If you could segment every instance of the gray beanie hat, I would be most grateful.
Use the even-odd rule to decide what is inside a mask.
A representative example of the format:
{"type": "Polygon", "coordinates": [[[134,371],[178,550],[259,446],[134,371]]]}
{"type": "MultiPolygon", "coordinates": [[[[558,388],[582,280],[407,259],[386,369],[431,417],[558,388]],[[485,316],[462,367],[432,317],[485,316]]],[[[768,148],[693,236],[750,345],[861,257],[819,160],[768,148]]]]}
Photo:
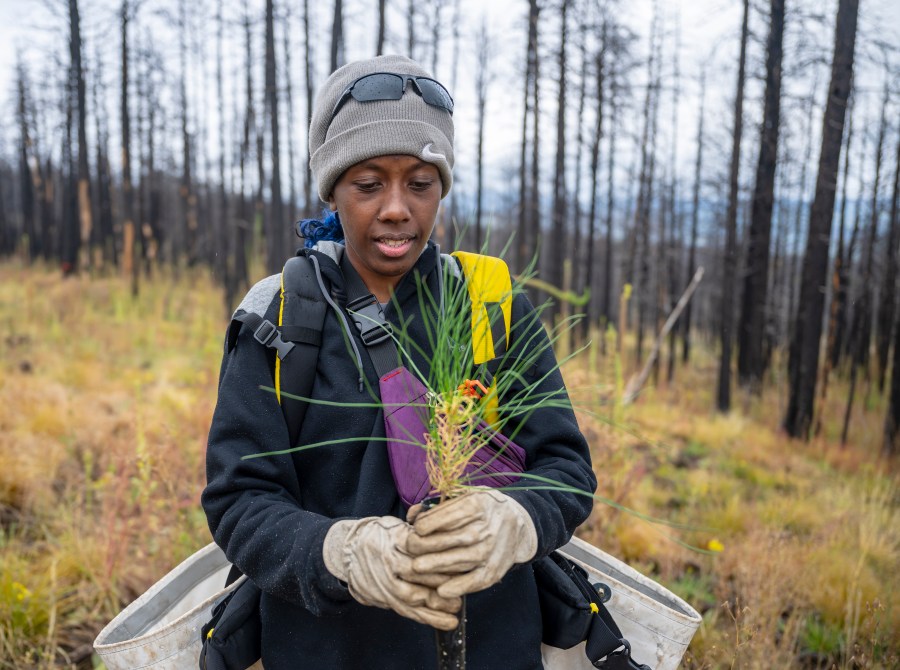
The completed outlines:
{"type": "Polygon", "coordinates": [[[414,61],[402,56],[388,55],[350,63],[336,70],[319,90],[312,116],[309,133],[310,167],[318,183],[318,194],[326,202],[331,195],[335,184],[345,171],[360,161],[379,156],[398,154],[412,155],[437,166],[442,182],[442,199],[450,191],[452,180],[454,127],[451,114],[443,109],[427,104],[409,82],[402,99],[360,103],[351,97],[331,120],[332,112],[340,97],[350,84],[364,75],[381,72],[430,77],[429,73],[414,61]]]}

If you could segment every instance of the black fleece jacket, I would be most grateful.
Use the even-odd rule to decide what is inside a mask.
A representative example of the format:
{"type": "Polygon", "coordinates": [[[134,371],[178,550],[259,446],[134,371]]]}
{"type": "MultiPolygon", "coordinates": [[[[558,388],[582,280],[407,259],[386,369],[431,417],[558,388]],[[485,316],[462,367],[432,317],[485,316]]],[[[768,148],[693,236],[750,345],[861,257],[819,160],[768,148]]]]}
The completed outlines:
{"type": "MultiPolygon", "coordinates": [[[[260,387],[272,387],[274,356],[244,328],[234,348],[224,356],[207,454],[208,484],[201,498],[213,536],[228,558],[262,589],[263,663],[267,670],[330,669],[429,670],[437,666],[433,630],[387,610],[360,605],[325,567],[322,554],[323,539],[333,523],[339,519],[389,515],[405,518],[405,510],[394,487],[384,441],[384,430],[382,412],[378,408],[309,405],[300,436],[300,445],[348,438],[352,441],[281,455],[241,460],[245,456],[289,447],[288,430],[275,394],[260,387]]],[[[468,597],[467,625],[468,667],[472,670],[532,670],[540,668],[541,619],[531,565],[515,566],[499,584],[468,597]]],[[[571,411],[543,409],[532,414],[514,438],[526,450],[528,471],[592,493],[596,485],[587,446],[571,411]]],[[[325,321],[312,397],[346,403],[372,403],[369,390],[359,391],[357,363],[338,315],[330,308],[325,321]]],[[[563,545],[591,510],[591,498],[547,490],[521,490],[509,492],[529,512],[537,530],[538,558],[563,545]]],[[[437,250],[430,243],[412,270],[398,285],[394,295],[410,334],[420,343],[427,342],[417,298],[416,275],[423,277],[430,290],[437,294],[437,250]]],[[[541,391],[564,388],[555,364],[552,351],[525,295],[518,295],[513,304],[512,350],[535,334],[545,352],[530,374],[541,381],[541,391]]],[[[245,300],[263,305],[266,318],[277,324],[279,299],[277,278],[258,283],[245,300]]],[[[315,251],[324,284],[343,310],[344,281],[338,266],[330,256],[315,251]]],[[[357,342],[369,387],[377,389],[378,376],[353,325],[349,334],[357,342]]],[[[399,314],[393,303],[386,310],[386,318],[397,324],[399,314]]],[[[418,354],[415,365],[427,371],[429,362],[418,354]]]]}

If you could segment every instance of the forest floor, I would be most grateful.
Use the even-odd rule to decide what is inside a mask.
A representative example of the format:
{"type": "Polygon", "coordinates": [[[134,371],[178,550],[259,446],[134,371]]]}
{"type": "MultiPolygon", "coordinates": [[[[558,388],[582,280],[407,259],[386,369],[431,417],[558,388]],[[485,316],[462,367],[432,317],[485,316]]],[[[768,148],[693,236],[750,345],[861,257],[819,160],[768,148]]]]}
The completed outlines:
{"type": "MultiPolygon", "coordinates": [[[[636,402],[624,407],[616,402],[633,359],[627,340],[624,360],[594,351],[580,354],[563,370],[591,446],[601,494],[616,505],[599,502],[578,534],[665,584],[703,613],[703,623],[684,660],[685,668],[897,668],[900,664],[900,492],[898,466],[879,457],[885,405],[875,389],[865,389],[853,415],[848,446],[839,445],[847,387],[835,379],[825,402],[821,434],[807,443],[788,440],[778,427],[786,403],[783,378],[771,378],[760,398],[737,392],[734,411],[726,416],[713,411],[716,362],[710,347],[696,345],[690,367],[677,367],[673,382],[650,382],[636,402]],[[666,522],[653,524],[621,509],[621,505],[666,522]]],[[[0,266],[0,668],[94,667],[90,644],[98,632],[119,610],[189,554],[210,541],[199,498],[204,482],[205,439],[214,404],[225,321],[221,294],[207,274],[187,273],[144,282],[139,300],[132,300],[127,282],[116,278],[60,278],[58,272],[8,263],[0,266]]]]}

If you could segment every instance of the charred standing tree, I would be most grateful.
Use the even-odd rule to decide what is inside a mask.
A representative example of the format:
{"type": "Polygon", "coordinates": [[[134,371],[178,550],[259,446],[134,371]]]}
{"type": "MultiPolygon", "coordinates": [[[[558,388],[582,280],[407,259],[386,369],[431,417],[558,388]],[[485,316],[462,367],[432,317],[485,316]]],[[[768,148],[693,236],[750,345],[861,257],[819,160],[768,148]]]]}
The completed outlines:
{"type": "MultiPolygon", "coordinates": [[[[868,359],[871,336],[872,306],[875,289],[872,280],[875,240],[877,236],[877,214],[874,218],[866,239],[865,255],[860,268],[859,279],[860,287],[850,330],[850,381],[841,440],[842,446],[847,443],[849,428],[856,391],[857,378],[860,369],[864,369],[868,380],[868,359]]],[[[858,228],[854,233],[854,238],[858,232],[858,228]]]]}
{"type": "Polygon", "coordinates": [[[112,180],[108,149],[108,131],[103,122],[109,116],[103,106],[102,100],[106,99],[106,90],[100,91],[103,78],[101,68],[101,60],[98,56],[95,67],[96,75],[93,79],[92,92],[92,102],[94,110],[96,159],[95,208],[92,218],[97,224],[92,227],[91,240],[91,248],[93,253],[92,264],[95,269],[101,269],[107,262],[118,266],[117,245],[113,232],[112,193],[112,180]]]}
{"type": "MultiPolygon", "coordinates": [[[[706,70],[700,74],[700,115],[697,125],[697,158],[694,164],[694,186],[691,207],[691,239],[688,251],[687,281],[689,282],[697,270],[697,237],[700,225],[700,176],[703,171],[703,118],[706,107],[706,70]]],[[[686,364],[691,360],[691,319],[693,312],[691,306],[694,302],[690,300],[684,310],[684,319],[682,323],[682,340],[681,361],[686,364]]]]}
{"type": "Polygon", "coordinates": [[[785,0],[772,0],[770,7],[770,26],[767,44],[766,83],[764,98],[764,115],[752,205],[741,314],[738,331],[739,345],[738,368],[739,380],[757,393],[761,392],[764,369],[763,343],[766,319],[767,289],[777,153],[779,137],[781,84],[785,11],[785,0]]]}
{"type": "Polygon", "coordinates": [[[848,100],[847,132],[844,153],[844,165],[842,177],[842,190],[838,245],[832,277],[832,300],[829,329],[827,355],[829,363],[825,369],[822,386],[827,387],[827,375],[830,369],[836,368],[840,360],[846,329],[847,302],[849,275],[848,271],[849,261],[846,244],[846,219],[848,195],[848,178],[850,170],[850,159],[853,135],[853,92],[848,100]]]}
{"type": "MultiPolygon", "coordinates": [[[[593,294],[594,286],[594,276],[596,235],[598,212],[597,198],[599,189],[599,149],[603,134],[604,90],[605,60],[607,37],[607,22],[604,21],[601,32],[601,43],[595,57],[596,93],[596,121],[590,153],[590,175],[591,193],[588,225],[585,285],[593,294]]],[[[611,258],[607,257],[605,261],[604,289],[601,295],[600,312],[604,328],[610,319],[611,284],[610,270],[611,258]]],[[[587,335],[589,328],[595,324],[595,300],[590,299],[586,307],[586,317],[583,321],[583,335],[587,335]]],[[[611,245],[611,236],[607,230],[606,248],[609,252],[611,245]]],[[[601,332],[601,343],[605,341],[601,332]]],[[[588,69],[584,67],[585,77],[588,69]]]]}
{"type": "MultiPolygon", "coordinates": [[[[289,189],[288,200],[288,212],[287,221],[292,222],[297,221],[296,200],[297,202],[296,188],[294,127],[293,72],[291,57],[292,50],[290,40],[291,30],[289,29],[291,16],[290,10],[286,9],[283,23],[282,40],[284,55],[284,85],[286,100],[287,116],[288,176],[289,189]]],[[[283,235],[286,249],[290,249],[294,236],[291,226],[285,225],[283,235]]]]}
{"type": "Polygon", "coordinates": [[[441,18],[444,5],[444,0],[433,0],[433,5],[430,12],[431,18],[431,42],[430,46],[432,51],[431,70],[433,76],[437,76],[438,66],[438,57],[441,52],[440,43],[440,39],[443,32],[441,18]]]}
{"type": "MultiPolygon", "coordinates": [[[[386,0],[378,0],[378,27],[376,47],[376,55],[382,55],[384,47],[386,28],[386,0]]],[[[304,3],[308,8],[308,0],[304,3]]]]}
{"type": "Polygon", "coordinates": [[[658,32],[658,9],[654,4],[654,17],[651,29],[651,44],[647,67],[647,84],[643,107],[643,124],[640,154],[640,171],[638,181],[638,190],[634,212],[634,222],[625,278],[625,282],[635,286],[636,299],[629,301],[629,308],[637,310],[638,323],[636,347],[636,363],[640,364],[642,357],[645,305],[649,299],[649,237],[650,213],[653,195],[653,175],[655,167],[655,115],[657,83],[656,64],[658,32]],[[641,260],[640,274],[637,267],[639,256],[641,260]]]}
{"type": "Polygon", "coordinates": [[[234,242],[235,246],[235,295],[239,285],[246,284],[248,277],[247,248],[248,231],[251,230],[256,210],[255,200],[249,175],[250,169],[250,149],[254,139],[253,134],[257,129],[256,117],[253,94],[253,73],[252,33],[249,15],[245,14],[244,21],[245,43],[245,89],[246,97],[239,157],[240,192],[239,221],[235,228],[234,242]]]}
{"type": "MultiPolygon", "coordinates": [[[[683,221],[678,207],[679,193],[676,164],[678,129],[679,129],[678,116],[681,81],[679,64],[680,44],[680,18],[676,31],[676,39],[673,62],[672,109],[672,142],[670,158],[670,180],[668,213],[670,222],[669,231],[670,236],[665,255],[667,291],[666,311],[661,320],[667,319],[674,309],[680,292],[677,279],[679,267],[680,251],[683,246],[683,221]]],[[[667,382],[672,383],[674,376],[676,359],[677,329],[671,328],[669,335],[669,348],[667,366],[667,382]]]]}
{"type": "Polygon", "coordinates": [[[407,56],[411,59],[415,60],[415,56],[414,54],[416,45],[415,34],[415,30],[416,4],[415,0],[409,0],[407,8],[407,56]]]}
{"type": "MultiPolygon", "coordinates": [[[[613,304],[613,251],[614,247],[613,232],[613,215],[615,207],[615,165],[617,125],[617,71],[610,67],[609,82],[609,119],[610,125],[608,146],[607,183],[607,207],[605,217],[605,242],[603,300],[606,309],[600,313],[605,324],[616,323],[616,310],[613,304]]],[[[604,28],[604,44],[610,35],[604,28]]],[[[605,338],[600,338],[605,352],[605,338]]],[[[615,24],[611,29],[615,32],[615,24]]]]}
{"type": "Polygon", "coordinates": [[[734,310],[733,306],[736,269],[737,237],[737,215],[739,186],[740,151],[743,125],[742,121],[746,56],[746,50],[748,35],[749,0],[744,0],[744,9],[741,33],[741,42],[734,110],[734,124],[729,182],[729,197],[726,218],[726,243],[723,261],[723,278],[720,311],[720,332],[721,354],[718,380],[717,407],[720,412],[729,412],[731,402],[731,372],[734,310]]]}
{"type": "Polygon", "coordinates": [[[863,271],[865,276],[863,286],[869,297],[862,301],[866,308],[861,312],[863,329],[861,335],[859,364],[865,367],[865,375],[867,382],[870,378],[870,369],[868,364],[870,359],[870,343],[872,339],[873,317],[876,291],[872,274],[874,269],[875,251],[875,244],[878,237],[878,225],[881,210],[879,204],[883,158],[883,151],[887,125],[886,111],[889,96],[887,86],[885,88],[875,151],[875,166],[870,209],[870,233],[867,240],[866,261],[863,271]]]}
{"type": "MultiPolygon", "coordinates": [[[[550,266],[548,274],[549,282],[558,287],[563,287],[563,267],[566,255],[567,220],[568,216],[566,174],[566,145],[567,77],[567,32],[569,0],[563,0],[561,7],[561,29],[558,60],[559,72],[557,107],[556,150],[552,207],[552,229],[550,243],[550,266]]],[[[547,315],[552,319],[560,313],[559,304],[555,301],[551,305],[547,315]]]]}
{"type": "Polygon", "coordinates": [[[284,253],[283,204],[281,191],[280,168],[280,148],[278,102],[274,33],[274,0],[267,0],[266,5],[265,70],[265,92],[266,100],[265,109],[270,132],[271,150],[271,177],[270,186],[271,200],[269,212],[264,228],[266,237],[266,266],[269,273],[276,273],[280,271],[285,260],[284,253]]]}
{"type": "MultiPolygon", "coordinates": [[[[898,134],[888,233],[884,264],[884,279],[878,311],[878,332],[876,344],[879,362],[879,371],[878,384],[879,392],[883,393],[889,358],[889,352],[891,341],[891,330],[894,326],[894,316],[896,308],[896,282],[898,274],[898,263],[897,256],[900,243],[900,213],[898,209],[900,198],[900,134],[898,134]]],[[[895,365],[895,378],[898,373],[895,365]]]]}
{"type": "Polygon", "coordinates": [[[900,452],[900,323],[896,323],[894,329],[893,358],[891,388],[886,414],[883,451],[886,456],[894,456],[900,452]]]}
{"type": "Polygon", "coordinates": [[[540,64],[538,22],[540,8],[537,0],[530,0],[533,7],[534,33],[534,55],[532,85],[532,102],[531,106],[532,118],[531,160],[530,164],[531,174],[531,186],[529,196],[529,204],[528,237],[532,244],[529,253],[536,258],[541,249],[541,238],[540,173],[540,97],[540,64]]]}
{"type": "MultiPolygon", "coordinates": [[[[313,56],[311,38],[310,5],[310,0],[304,0],[303,26],[304,34],[304,59],[306,94],[306,128],[310,127],[311,123],[314,99],[313,56]]],[[[312,174],[309,167],[311,158],[307,142],[307,149],[304,173],[304,211],[307,216],[312,216],[315,209],[312,187],[312,174]]]]}
{"type": "MultiPolygon", "coordinates": [[[[575,157],[575,171],[573,199],[574,210],[572,218],[573,239],[571,261],[575,268],[583,268],[582,253],[583,244],[582,237],[582,169],[584,145],[584,116],[588,82],[587,21],[582,17],[578,38],[580,58],[579,64],[578,93],[578,104],[576,122],[575,157]]],[[[572,290],[579,292],[584,285],[583,276],[579,271],[572,279],[572,290]]],[[[586,339],[587,330],[591,324],[585,319],[581,319],[579,332],[583,335],[582,339],[586,339]]],[[[592,183],[592,190],[596,191],[596,184],[592,183]]]]}
{"type": "Polygon", "coordinates": [[[218,119],[218,133],[219,155],[218,176],[219,186],[217,195],[219,231],[214,242],[219,254],[219,261],[223,269],[223,284],[225,291],[225,309],[227,314],[235,303],[237,290],[235,267],[235,257],[238,250],[234,247],[233,223],[228,200],[228,188],[226,184],[226,168],[225,109],[227,104],[224,92],[222,47],[224,35],[224,0],[218,0],[216,20],[217,25],[216,46],[217,56],[216,79],[216,91],[221,112],[218,119]]]}
{"type": "Polygon", "coordinates": [[[834,53],[829,91],[823,123],[822,142],[814,200],[811,208],[806,251],[804,258],[798,311],[794,336],[796,346],[791,348],[791,356],[797,359],[790,367],[790,390],[788,407],[783,426],[790,436],[808,439],[811,425],[817,378],[824,302],[824,285],[827,280],[829,246],[845,113],[851,84],[854,57],[859,0],[839,0],[835,33],[834,53]]]}
{"type": "Polygon", "coordinates": [[[540,11],[537,0],[530,0],[529,5],[528,36],[527,43],[522,132],[519,180],[519,216],[517,232],[516,262],[520,272],[524,271],[534,255],[536,239],[532,237],[532,219],[535,215],[531,208],[531,196],[538,188],[538,183],[533,178],[533,174],[530,170],[528,149],[529,143],[529,122],[532,112],[533,93],[536,85],[538,20],[540,11]]]}
{"type": "Polygon", "coordinates": [[[850,165],[849,158],[852,139],[852,117],[853,100],[852,90],[848,102],[847,133],[842,181],[842,193],[840,219],[834,265],[831,276],[832,296],[829,308],[825,355],[819,392],[819,405],[816,411],[813,432],[815,436],[820,435],[823,425],[822,419],[832,370],[838,363],[837,353],[843,333],[842,325],[846,310],[848,273],[845,257],[845,234],[847,195],[847,181],[850,165]]]}
{"type": "MultiPolygon", "coordinates": [[[[23,223],[22,232],[27,237],[27,246],[28,260],[32,261],[36,259],[39,253],[39,237],[37,233],[35,198],[35,187],[32,175],[32,166],[37,166],[37,161],[32,152],[32,144],[28,116],[28,108],[26,71],[23,64],[20,60],[17,66],[17,90],[18,94],[17,117],[20,135],[19,144],[19,174],[20,196],[23,223]]],[[[11,247],[15,247],[14,242],[11,247]]]]}
{"type": "MultiPolygon", "coordinates": [[[[455,226],[457,207],[457,189],[451,189],[448,207],[441,208],[437,228],[440,237],[444,239],[448,248],[452,249],[456,247],[455,232],[455,226]]],[[[457,89],[457,85],[461,35],[460,27],[461,21],[460,0],[453,0],[451,24],[452,41],[451,58],[451,70],[450,89],[451,93],[457,89]]],[[[521,217],[521,198],[519,213],[521,217]]],[[[517,247],[512,253],[518,253],[517,247]]],[[[526,95],[528,90],[526,85],[526,95]]]]}
{"type": "Polygon", "coordinates": [[[183,212],[183,220],[182,239],[176,239],[172,249],[173,260],[177,260],[177,250],[181,243],[186,250],[188,265],[194,265],[198,259],[198,231],[197,198],[194,191],[192,139],[189,124],[189,114],[187,88],[187,31],[186,0],[182,0],[179,4],[180,30],[180,39],[179,52],[181,76],[180,87],[181,107],[182,171],[180,189],[183,212]]]}
{"type": "Polygon", "coordinates": [[[79,255],[83,248],[86,257],[92,228],[92,219],[86,126],[86,98],[85,81],[82,60],[82,46],[78,0],[68,0],[70,34],[69,38],[70,60],[68,88],[67,118],[67,127],[71,128],[72,117],[77,117],[77,178],[74,174],[70,177],[69,188],[74,190],[68,195],[75,198],[77,205],[77,218],[67,213],[63,249],[62,268],[65,275],[75,273],[79,266],[79,255]]]}
{"type": "Polygon", "coordinates": [[[476,164],[477,168],[476,187],[475,238],[475,249],[481,252],[484,241],[483,220],[483,162],[484,132],[487,98],[487,94],[491,77],[489,70],[491,58],[489,37],[486,19],[483,18],[481,25],[476,35],[476,60],[475,87],[477,111],[477,153],[476,164]]]}
{"type": "Polygon", "coordinates": [[[134,217],[134,200],[131,165],[131,120],[129,99],[129,48],[128,29],[132,11],[129,0],[123,0],[120,11],[121,31],[121,74],[120,113],[122,140],[121,149],[122,187],[122,256],[121,269],[124,276],[131,278],[132,295],[137,296],[139,289],[139,265],[136,260],[140,257],[135,251],[138,242],[134,217]]]}
{"type": "Polygon", "coordinates": [[[343,25],[343,7],[342,0],[335,0],[332,26],[330,60],[330,72],[333,72],[341,66],[344,62],[343,25]]]}

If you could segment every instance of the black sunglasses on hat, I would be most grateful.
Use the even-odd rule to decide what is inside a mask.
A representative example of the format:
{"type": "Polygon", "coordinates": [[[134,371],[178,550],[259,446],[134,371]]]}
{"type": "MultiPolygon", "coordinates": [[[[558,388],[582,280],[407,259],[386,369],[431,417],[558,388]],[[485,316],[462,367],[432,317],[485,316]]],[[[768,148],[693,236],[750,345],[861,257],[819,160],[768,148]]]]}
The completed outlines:
{"type": "Polygon", "coordinates": [[[351,97],[361,103],[386,100],[400,100],[406,91],[407,83],[411,81],[414,89],[423,99],[426,104],[446,110],[452,115],[454,103],[452,98],[446,88],[436,80],[427,77],[393,73],[380,72],[365,75],[353,81],[342,93],[338,99],[332,112],[329,122],[329,128],[337,114],[343,106],[351,97]]]}

